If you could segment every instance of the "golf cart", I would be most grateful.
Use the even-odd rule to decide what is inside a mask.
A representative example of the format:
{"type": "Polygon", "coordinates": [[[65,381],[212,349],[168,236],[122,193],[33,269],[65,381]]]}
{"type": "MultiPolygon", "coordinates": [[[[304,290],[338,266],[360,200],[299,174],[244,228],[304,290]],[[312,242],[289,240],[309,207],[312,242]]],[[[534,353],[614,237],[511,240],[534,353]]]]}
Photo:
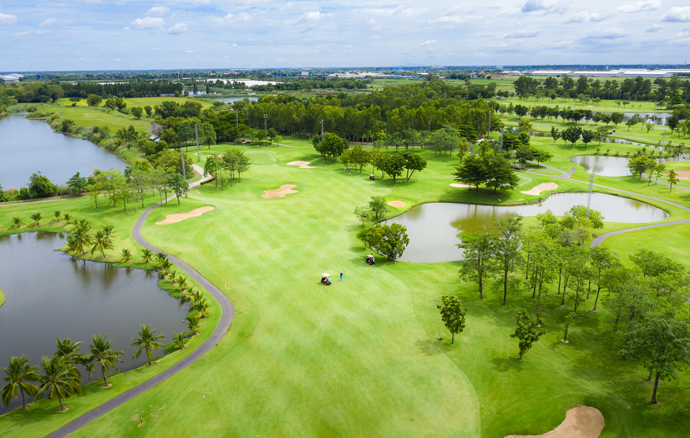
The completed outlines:
{"type": "Polygon", "coordinates": [[[374,265],[375,264],[375,260],[374,255],[367,255],[366,259],[366,263],[370,265],[374,265]]]}
{"type": "Polygon", "coordinates": [[[331,281],[330,276],[328,273],[323,273],[322,276],[321,283],[328,286],[329,285],[331,285],[331,281]]]}
{"type": "Polygon", "coordinates": [[[375,176],[374,174],[370,174],[369,180],[375,180],[375,176]]]}

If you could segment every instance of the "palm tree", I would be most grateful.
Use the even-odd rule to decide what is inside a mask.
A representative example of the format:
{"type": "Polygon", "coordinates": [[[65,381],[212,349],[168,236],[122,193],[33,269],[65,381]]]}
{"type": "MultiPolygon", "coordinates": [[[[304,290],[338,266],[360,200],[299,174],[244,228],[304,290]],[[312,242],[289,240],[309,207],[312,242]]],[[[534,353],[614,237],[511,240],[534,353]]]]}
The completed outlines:
{"type": "Polygon", "coordinates": [[[74,342],[69,338],[65,338],[63,341],[56,337],[57,349],[53,356],[64,357],[70,366],[74,366],[78,364],[84,364],[85,360],[85,355],[80,353],[80,347],[83,342],[74,342]]]}
{"type": "Polygon", "coordinates": [[[185,290],[187,287],[187,279],[181,275],[180,275],[177,280],[178,286],[180,290],[185,290]]]}
{"type": "Polygon", "coordinates": [[[142,263],[146,264],[150,263],[150,262],[154,255],[152,251],[147,248],[144,248],[142,251],[142,263]]]}
{"type": "Polygon", "coordinates": [[[67,213],[66,212],[63,216],[63,219],[67,222],[65,223],[70,224],[72,219],[70,215],[67,213]]]}
{"type": "Polygon", "coordinates": [[[7,382],[0,390],[0,394],[2,397],[2,402],[5,407],[9,407],[10,399],[17,398],[19,392],[21,392],[23,405],[22,411],[27,409],[25,397],[25,394],[32,396],[38,391],[38,386],[27,382],[38,381],[37,367],[29,365],[29,360],[23,355],[19,357],[11,357],[9,367],[3,367],[2,370],[7,374],[3,379],[7,382]]]}
{"type": "Polygon", "coordinates": [[[11,220],[13,221],[13,226],[17,228],[20,228],[23,222],[21,218],[17,217],[15,217],[11,220]]]}
{"type": "Polygon", "coordinates": [[[200,334],[200,324],[199,319],[193,316],[189,315],[182,321],[186,323],[188,331],[193,334],[196,335],[200,334]]]}
{"type": "Polygon", "coordinates": [[[113,249],[112,241],[108,235],[103,231],[97,231],[93,239],[93,246],[91,252],[92,256],[97,249],[102,252],[103,258],[107,258],[104,252],[105,249],[113,249]]]}
{"type": "Polygon", "coordinates": [[[130,250],[128,249],[123,249],[122,252],[122,258],[121,262],[124,263],[125,263],[131,260],[132,258],[132,254],[130,250]]]}
{"type": "Polygon", "coordinates": [[[60,412],[64,412],[67,410],[62,403],[62,398],[68,398],[73,392],[81,393],[80,382],[81,380],[76,368],[69,365],[64,357],[53,356],[52,358],[44,357],[41,366],[43,372],[37,377],[41,384],[36,393],[36,399],[40,399],[46,392],[50,400],[57,396],[61,407],[60,412]]]}
{"type": "Polygon", "coordinates": [[[30,215],[31,219],[34,221],[33,225],[36,226],[40,226],[40,221],[42,218],[42,214],[40,213],[35,213],[30,215]]]}
{"type": "Polygon", "coordinates": [[[206,318],[209,312],[208,308],[209,306],[207,300],[203,299],[195,301],[194,302],[192,306],[192,309],[198,312],[198,316],[201,318],[206,318]]]}
{"type": "Polygon", "coordinates": [[[174,346],[176,350],[177,349],[183,349],[185,348],[187,343],[187,339],[186,339],[188,334],[185,332],[181,333],[175,333],[171,340],[170,344],[174,346]]]}
{"type": "Polygon", "coordinates": [[[61,211],[54,211],[54,216],[57,223],[60,223],[61,211]]]}
{"type": "Polygon", "coordinates": [[[132,338],[133,342],[129,345],[138,346],[133,356],[133,359],[137,359],[141,354],[145,350],[148,361],[148,366],[152,365],[151,361],[153,357],[153,350],[158,350],[164,348],[165,344],[157,341],[165,338],[165,334],[155,335],[156,329],[151,329],[151,325],[140,325],[141,329],[136,333],[141,337],[137,338],[132,338]]]}
{"type": "Polygon", "coordinates": [[[91,354],[85,358],[85,363],[88,363],[87,369],[89,372],[89,377],[91,377],[96,365],[99,365],[101,369],[104,382],[104,387],[108,387],[106,372],[110,372],[110,368],[113,368],[118,371],[120,371],[115,364],[115,362],[123,363],[123,360],[119,356],[125,353],[119,350],[113,350],[110,345],[110,340],[106,337],[96,333],[93,337],[90,347],[91,354]]]}
{"type": "Polygon", "coordinates": [[[174,270],[170,270],[169,273],[169,280],[174,286],[177,282],[177,275],[176,277],[177,272],[174,270]]]}
{"type": "Polygon", "coordinates": [[[114,238],[113,233],[114,229],[114,225],[113,225],[110,224],[103,227],[103,231],[108,238],[114,238]]]}
{"type": "Polygon", "coordinates": [[[161,267],[165,267],[163,263],[167,261],[169,264],[168,258],[166,254],[162,252],[156,254],[157,264],[158,265],[161,267]]]}
{"type": "Polygon", "coordinates": [[[190,301],[195,302],[193,301],[198,301],[203,299],[203,294],[199,291],[192,287],[191,289],[190,287],[188,294],[190,301]]]}
{"type": "Polygon", "coordinates": [[[73,247],[84,255],[86,255],[85,247],[92,243],[93,239],[89,232],[91,227],[85,219],[75,222],[75,227],[73,231],[68,237],[68,246],[70,241],[70,236],[73,242],[73,247]]]}

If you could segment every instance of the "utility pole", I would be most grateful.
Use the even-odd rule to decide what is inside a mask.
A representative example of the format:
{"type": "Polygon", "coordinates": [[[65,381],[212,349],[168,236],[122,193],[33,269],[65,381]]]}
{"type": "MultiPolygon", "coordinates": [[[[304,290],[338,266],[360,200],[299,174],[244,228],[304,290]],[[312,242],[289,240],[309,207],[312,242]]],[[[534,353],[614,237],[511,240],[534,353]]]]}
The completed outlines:
{"type": "Polygon", "coordinates": [[[265,126],[265,132],[267,138],[267,114],[264,114],[265,126]]]}
{"type": "Polygon", "coordinates": [[[324,127],[323,122],[325,121],[321,120],[321,138],[323,141],[324,137],[324,127]]]}
{"type": "Polygon", "coordinates": [[[200,151],[199,144],[198,131],[197,124],[195,124],[195,133],[197,149],[197,161],[200,162],[200,151]]]}
{"type": "Polygon", "coordinates": [[[503,140],[504,130],[501,130],[500,145],[499,152],[502,152],[503,144],[503,140]]]}
{"type": "Polygon", "coordinates": [[[588,219],[589,217],[590,209],[592,192],[593,188],[593,180],[594,174],[592,173],[589,180],[589,189],[587,203],[587,210],[586,215],[588,219]]]}
{"type": "Polygon", "coordinates": [[[235,109],[236,119],[236,125],[238,128],[239,124],[238,117],[238,113],[237,109],[235,109]]]}
{"type": "Polygon", "coordinates": [[[491,124],[491,116],[492,112],[490,108],[489,111],[489,121],[487,134],[487,138],[491,137],[490,136],[490,134],[491,128],[490,130],[491,124]]]}
{"type": "Polygon", "coordinates": [[[183,153],[182,148],[180,148],[181,162],[182,171],[184,179],[186,180],[186,171],[185,166],[184,157],[183,153]]]}

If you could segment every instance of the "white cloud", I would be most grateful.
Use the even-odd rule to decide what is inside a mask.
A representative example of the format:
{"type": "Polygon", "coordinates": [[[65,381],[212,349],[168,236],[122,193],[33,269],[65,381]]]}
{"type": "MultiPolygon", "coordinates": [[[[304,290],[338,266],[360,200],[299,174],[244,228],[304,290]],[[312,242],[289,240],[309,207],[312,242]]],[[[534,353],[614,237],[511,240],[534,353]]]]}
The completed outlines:
{"type": "Polygon", "coordinates": [[[56,23],[58,21],[54,18],[49,18],[51,19],[48,19],[39,24],[39,27],[47,27],[52,25],[56,23]]]}
{"type": "Polygon", "coordinates": [[[150,16],[162,16],[167,13],[170,9],[170,8],[163,6],[159,6],[157,7],[153,7],[148,10],[145,15],[150,16]]]}
{"type": "Polygon", "coordinates": [[[519,30],[521,31],[514,31],[504,35],[500,38],[505,39],[515,39],[530,38],[534,38],[538,36],[539,35],[539,31],[538,31],[519,30]]]}
{"type": "Polygon", "coordinates": [[[543,14],[563,14],[566,10],[565,6],[561,6],[554,4],[548,4],[541,0],[529,0],[520,7],[520,11],[524,14],[534,13],[543,14]]]}
{"type": "Polygon", "coordinates": [[[585,11],[576,14],[566,21],[565,22],[566,24],[571,23],[596,22],[600,22],[606,18],[606,16],[601,14],[595,13],[589,13],[585,11]]]}
{"type": "Polygon", "coordinates": [[[291,2],[289,2],[280,8],[278,9],[281,10],[281,11],[291,9],[294,4],[291,2]]]}
{"type": "Polygon", "coordinates": [[[663,16],[662,21],[667,22],[690,22],[690,7],[673,7],[663,16]]]}
{"type": "Polygon", "coordinates": [[[47,34],[52,32],[52,30],[38,30],[34,32],[36,33],[34,34],[38,35],[42,35],[47,34]]]}
{"type": "Polygon", "coordinates": [[[187,53],[193,53],[196,51],[191,50],[187,50],[187,53]]]}
{"type": "Polygon", "coordinates": [[[440,17],[434,20],[429,20],[430,24],[442,23],[443,24],[458,24],[474,20],[481,18],[481,16],[471,15],[453,15],[449,14],[440,17]]]}
{"type": "Polygon", "coordinates": [[[326,16],[331,15],[329,14],[322,13],[319,11],[311,11],[313,12],[308,12],[299,17],[298,19],[294,21],[294,24],[310,21],[317,21],[326,16]]]}
{"type": "Polygon", "coordinates": [[[424,42],[419,45],[421,47],[432,45],[436,43],[436,40],[429,40],[424,42]]]}
{"type": "Polygon", "coordinates": [[[13,34],[12,36],[15,38],[20,38],[33,34],[33,31],[25,31],[21,32],[18,32],[13,34]]]}
{"type": "Polygon", "coordinates": [[[233,47],[237,47],[237,44],[233,43],[232,46],[233,47]]]}
{"type": "Polygon", "coordinates": [[[610,39],[608,40],[621,38],[626,35],[625,30],[618,28],[611,28],[603,30],[594,32],[587,35],[586,39],[610,39]]]}
{"type": "Polygon", "coordinates": [[[209,0],[195,0],[194,3],[195,6],[203,5],[207,5],[211,3],[211,1],[209,0]]]}
{"type": "Polygon", "coordinates": [[[17,17],[14,15],[12,15],[0,13],[0,25],[5,24],[16,24],[17,22],[17,17]]]}
{"type": "Polygon", "coordinates": [[[373,36],[366,38],[369,40],[377,40],[381,39],[381,36],[377,35],[373,35],[373,36]]]}
{"type": "Polygon", "coordinates": [[[656,10],[661,7],[661,0],[648,0],[646,1],[640,1],[633,4],[623,6],[617,9],[618,12],[633,13],[656,10]]]}
{"type": "Polygon", "coordinates": [[[243,12],[236,14],[229,13],[223,17],[216,17],[216,22],[220,25],[226,25],[242,21],[250,21],[251,16],[243,12]]]}
{"type": "Polygon", "coordinates": [[[179,23],[167,29],[167,33],[175,35],[181,34],[186,32],[190,29],[189,28],[185,23],[179,23]]]}
{"type": "Polygon", "coordinates": [[[165,21],[161,18],[143,17],[145,18],[138,18],[131,23],[131,26],[138,29],[163,29],[165,25],[165,21]]]}
{"type": "Polygon", "coordinates": [[[665,28],[665,26],[656,24],[654,24],[646,29],[645,31],[648,32],[657,32],[665,28]]]}

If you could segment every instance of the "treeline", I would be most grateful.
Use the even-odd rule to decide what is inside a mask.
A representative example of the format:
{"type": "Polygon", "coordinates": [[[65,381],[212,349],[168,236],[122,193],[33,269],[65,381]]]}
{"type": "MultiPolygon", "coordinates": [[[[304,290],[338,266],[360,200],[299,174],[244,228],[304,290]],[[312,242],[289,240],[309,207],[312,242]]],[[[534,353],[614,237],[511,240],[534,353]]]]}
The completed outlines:
{"type": "Polygon", "coordinates": [[[282,78],[276,84],[256,85],[252,87],[252,91],[307,91],[317,89],[335,89],[362,90],[366,89],[373,81],[370,79],[351,79],[329,78],[317,78],[312,77],[308,78],[282,78]]]}
{"type": "Polygon", "coordinates": [[[522,76],[513,83],[516,94],[520,96],[531,96],[555,98],[576,98],[580,96],[595,99],[602,99],[660,101],[666,101],[670,104],[675,105],[690,101],[690,80],[682,80],[675,76],[669,79],[657,78],[653,82],[649,79],[645,79],[639,76],[635,78],[627,78],[620,82],[608,79],[602,83],[599,79],[590,80],[585,76],[580,76],[577,80],[563,74],[560,78],[552,77],[547,77],[543,82],[538,79],[528,76],[522,76]],[[658,88],[653,88],[655,83],[658,88]]]}
{"type": "Polygon", "coordinates": [[[27,103],[42,103],[51,102],[64,97],[86,98],[90,95],[97,95],[105,98],[113,96],[124,98],[141,97],[155,97],[163,95],[180,95],[183,91],[183,85],[179,83],[173,83],[168,81],[158,82],[127,82],[108,84],[100,84],[92,82],[80,82],[74,83],[53,81],[49,83],[41,82],[23,82],[19,85],[7,85],[0,88],[0,104],[27,103]]]}

